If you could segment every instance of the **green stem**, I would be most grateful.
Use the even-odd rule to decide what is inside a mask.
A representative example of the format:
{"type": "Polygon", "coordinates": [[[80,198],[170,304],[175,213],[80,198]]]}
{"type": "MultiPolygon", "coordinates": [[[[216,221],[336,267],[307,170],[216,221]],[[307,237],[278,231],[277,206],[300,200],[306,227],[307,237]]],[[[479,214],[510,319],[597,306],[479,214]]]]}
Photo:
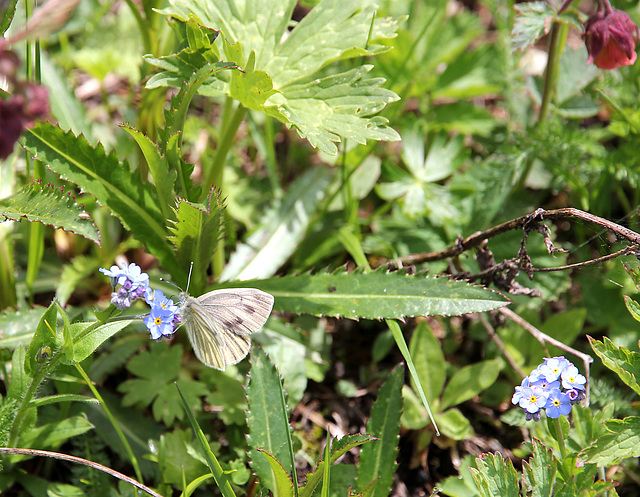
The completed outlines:
{"type": "MultiPolygon", "coordinates": [[[[231,110],[233,107],[233,100],[228,98],[225,106],[225,110],[221,124],[221,131],[219,134],[218,144],[212,165],[208,170],[205,177],[203,193],[203,200],[209,194],[209,190],[211,185],[218,187],[224,196],[223,180],[224,182],[224,167],[228,153],[233,145],[233,140],[242,121],[246,114],[246,108],[239,103],[231,115],[231,110]]],[[[213,273],[215,278],[221,274],[224,267],[224,246],[225,244],[224,237],[219,238],[217,248],[213,257],[213,273]]]]}
{"type": "Polygon", "coordinates": [[[44,379],[53,369],[62,356],[62,352],[60,350],[52,356],[50,361],[41,364],[36,373],[23,397],[15,419],[14,420],[10,432],[8,444],[7,447],[15,447],[22,425],[24,418],[29,410],[28,406],[40,385],[44,379]]]}
{"type": "Polygon", "coordinates": [[[567,456],[567,451],[563,434],[563,432],[560,421],[559,417],[553,420],[558,436],[556,440],[558,443],[559,448],[562,460],[564,461],[567,456]]]}
{"type": "Polygon", "coordinates": [[[137,7],[132,0],[124,0],[129,7],[135,18],[139,30],[142,37],[144,49],[146,54],[150,54],[153,53],[151,40],[148,27],[149,22],[145,21],[142,17],[137,7]]]}
{"type": "Polygon", "coordinates": [[[144,482],[140,468],[137,459],[134,454],[132,449],[120,427],[108,407],[106,403],[80,364],[75,364],[76,368],[81,375],[94,396],[99,402],[104,412],[117,434],[120,440],[123,445],[133,467],[138,481],[142,484],[144,482]]]}

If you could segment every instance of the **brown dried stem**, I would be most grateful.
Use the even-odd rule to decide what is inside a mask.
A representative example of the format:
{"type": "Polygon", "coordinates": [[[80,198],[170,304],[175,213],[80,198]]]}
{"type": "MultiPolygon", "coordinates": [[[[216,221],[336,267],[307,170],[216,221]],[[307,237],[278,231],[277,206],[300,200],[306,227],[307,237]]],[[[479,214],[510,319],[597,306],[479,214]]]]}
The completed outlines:
{"type": "Polygon", "coordinates": [[[72,462],[85,465],[106,473],[134,486],[152,496],[157,497],[163,497],[163,496],[141,483],[119,472],[95,462],[78,457],[66,454],[49,451],[31,449],[15,448],[4,448],[0,447],[0,453],[34,456],[48,457],[72,462]]]}

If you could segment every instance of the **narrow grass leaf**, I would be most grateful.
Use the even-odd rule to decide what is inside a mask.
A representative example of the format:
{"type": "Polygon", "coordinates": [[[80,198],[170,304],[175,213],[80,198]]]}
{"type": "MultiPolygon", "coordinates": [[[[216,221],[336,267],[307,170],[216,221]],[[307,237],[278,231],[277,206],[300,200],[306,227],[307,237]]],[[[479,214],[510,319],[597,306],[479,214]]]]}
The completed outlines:
{"type": "Polygon", "coordinates": [[[207,464],[212,473],[218,487],[224,497],[236,497],[229,480],[212,451],[206,438],[195,418],[186,400],[177,384],[175,384],[184,408],[191,424],[193,430],[199,442],[204,453],[207,464]]]}
{"type": "Polygon", "coordinates": [[[69,394],[58,394],[34,399],[29,403],[28,407],[38,407],[46,405],[64,402],[80,402],[93,403],[97,404],[100,402],[94,398],[81,395],[69,394]]]}
{"type": "Polygon", "coordinates": [[[375,487],[372,491],[371,496],[382,497],[389,496],[394,473],[397,466],[396,459],[398,452],[398,445],[400,425],[400,417],[402,410],[402,386],[404,382],[404,366],[400,364],[394,368],[387,379],[378,392],[378,397],[372,406],[370,419],[367,423],[366,433],[379,439],[375,443],[366,444],[361,451],[358,466],[357,489],[363,493],[374,480],[378,479],[375,487]]]}

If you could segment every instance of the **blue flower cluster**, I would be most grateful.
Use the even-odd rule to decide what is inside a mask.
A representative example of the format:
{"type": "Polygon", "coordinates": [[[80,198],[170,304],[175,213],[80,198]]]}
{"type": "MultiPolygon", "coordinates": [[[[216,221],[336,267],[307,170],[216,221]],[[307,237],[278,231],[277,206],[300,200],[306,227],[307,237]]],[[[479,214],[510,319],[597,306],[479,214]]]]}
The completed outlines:
{"type": "Polygon", "coordinates": [[[127,267],[125,263],[121,267],[114,265],[109,269],[99,268],[100,272],[110,277],[113,289],[111,303],[121,310],[130,307],[132,302],[139,298],[144,298],[151,307],[150,313],[142,320],[150,332],[153,339],[159,339],[163,336],[168,336],[174,333],[181,323],[180,308],[170,299],[165,296],[161,290],[152,290],[149,286],[149,275],[144,273],[138,265],[131,263],[127,267]]]}
{"type": "Polygon", "coordinates": [[[585,396],[585,388],[586,378],[580,374],[576,366],[562,356],[551,358],[545,358],[545,362],[532,371],[530,375],[523,380],[521,385],[516,387],[512,400],[513,405],[518,405],[526,411],[526,420],[539,420],[541,409],[545,409],[547,417],[557,418],[561,415],[568,415],[571,410],[571,406],[580,402],[585,396]]]}

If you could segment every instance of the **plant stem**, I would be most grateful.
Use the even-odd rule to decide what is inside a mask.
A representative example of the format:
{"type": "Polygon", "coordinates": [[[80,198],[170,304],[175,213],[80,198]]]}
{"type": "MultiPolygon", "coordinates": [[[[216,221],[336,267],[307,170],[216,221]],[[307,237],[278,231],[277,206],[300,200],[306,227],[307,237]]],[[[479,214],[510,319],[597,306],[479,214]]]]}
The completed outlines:
{"type": "Polygon", "coordinates": [[[117,434],[128,456],[133,467],[138,481],[142,483],[144,482],[142,475],[137,459],[135,456],[131,447],[118,424],[116,419],[112,414],[104,400],[80,364],[75,364],[76,368],[81,375],[94,396],[99,402],[104,412],[117,434]]]}
{"type": "Polygon", "coordinates": [[[567,451],[563,434],[563,432],[560,421],[560,417],[553,420],[556,430],[558,434],[558,438],[556,440],[558,443],[559,448],[562,460],[564,461],[567,455],[567,451]]]}

